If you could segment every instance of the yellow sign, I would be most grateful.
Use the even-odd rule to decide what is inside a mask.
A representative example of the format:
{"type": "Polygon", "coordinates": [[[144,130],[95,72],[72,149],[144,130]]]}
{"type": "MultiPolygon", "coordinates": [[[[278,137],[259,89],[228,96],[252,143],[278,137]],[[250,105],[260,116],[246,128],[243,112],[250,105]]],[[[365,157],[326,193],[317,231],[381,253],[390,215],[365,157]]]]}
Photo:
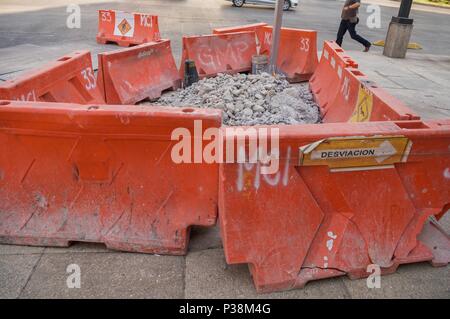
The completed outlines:
{"type": "Polygon", "coordinates": [[[384,137],[340,137],[324,139],[304,146],[299,148],[299,166],[308,166],[325,165],[331,168],[354,168],[367,169],[373,167],[390,165],[400,162],[406,162],[412,144],[409,139],[403,136],[388,136],[384,137]]]}
{"type": "Polygon", "coordinates": [[[359,88],[357,104],[350,118],[349,122],[364,122],[369,121],[372,112],[373,104],[373,95],[371,91],[367,89],[362,83],[359,88]]]}
{"type": "Polygon", "coordinates": [[[123,35],[127,34],[131,29],[132,28],[131,26],[126,19],[124,19],[119,23],[118,28],[119,30],[122,34],[123,35]]]}

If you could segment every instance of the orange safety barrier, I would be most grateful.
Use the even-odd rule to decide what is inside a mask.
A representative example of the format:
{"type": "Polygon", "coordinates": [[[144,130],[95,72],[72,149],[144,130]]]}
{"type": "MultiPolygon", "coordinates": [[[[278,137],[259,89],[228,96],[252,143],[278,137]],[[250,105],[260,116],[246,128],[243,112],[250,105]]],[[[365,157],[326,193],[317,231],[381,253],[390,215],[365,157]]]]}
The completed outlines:
{"type": "Polygon", "coordinates": [[[92,66],[91,56],[89,51],[77,51],[59,58],[57,61],[49,63],[40,69],[29,72],[21,76],[14,80],[10,80],[0,83],[0,99],[9,100],[34,101],[57,102],[65,102],[85,104],[92,103],[105,103],[97,86],[96,80],[92,66]]]}
{"type": "Polygon", "coordinates": [[[256,54],[256,48],[255,33],[252,31],[234,33],[183,37],[183,41],[182,58],[180,68],[180,74],[183,78],[184,72],[184,61],[188,59],[194,61],[200,78],[215,76],[218,73],[227,73],[232,74],[251,70],[251,64],[252,56],[256,54]]]}
{"type": "Polygon", "coordinates": [[[357,63],[345,54],[344,50],[339,47],[335,42],[329,41],[325,41],[323,49],[321,59],[316,71],[310,80],[310,87],[316,101],[320,108],[323,122],[343,122],[348,121],[352,122],[373,121],[396,120],[411,120],[420,118],[415,114],[399,100],[390,95],[384,90],[368,79],[361,71],[357,69],[357,63]]]}
{"type": "MultiPolygon", "coordinates": [[[[261,46],[264,41],[264,36],[265,32],[263,27],[268,25],[266,24],[268,23],[257,23],[253,24],[231,27],[219,28],[213,29],[213,34],[219,34],[232,33],[246,31],[251,31],[255,32],[255,38],[257,50],[257,54],[265,54],[267,53],[265,49],[261,50],[261,46]]],[[[269,50],[270,52],[270,47],[269,50]]]]}
{"type": "Polygon", "coordinates": [[[345,54],[343,49],[333,41],[325,41],[323,47],[320,62],[309,82],[311,91],[314,95],[316,102],[322,110],[328,109],[331,103],[341,88],[342,84],[342,78],[343,70],[348,67],[358,68],[358,64],[350,57],[345,54]]]}
{"type": "MultiPolygon", "coordinates": [[[[308,30],[288,28],[281,28],[280,37],[280,46],[277,61],[277,65],[280,71],[286,75],[287,79],[291,82],[296,82],[305,81],[309,79],[315,71],[318,64],[317,51],[317,32],[312,30],[308,30]]],[[[256,35],[257,47],[258,54],[266,55],[270,55],[272,36],[272,27],[264,23],[263,23],[216,29],[213,30],[214,34],[221,34],[242,31],[254,31],[256,35]]]]}
{"type": "Polygon", "coordinates": [[[216,110],[135,106],[86,105],[0,101],[0,242],[14,244],[56,246],[66,246],[73,241],[100,242],[113,249],[150,253],[173,254],[184,254],[187,248],[190,225],[212,226],[216,223],[218,164],[174,162],[172,155],[173,147],[182,138],[185,145],[204,146],[200,135],[208,129],[221,126],[220,112],[216,110]],[[181,128],[183,135],[172,137],[175,128],[181,128]]]}
{"type": "Polygon", "coordinates": [[[158,16],[141,13],[131,13],[113,10],[99,10],[99,14],[98,33],[96,37],[97,43],[104,44],[112,42],[119,44],[117,45],[127,47],[132,45],[136,45],[148,42],[160,40],[160,35],[158,21],[158,16]]]}
{"type": "Polygon", "coordinates": [[[181,82],[175,62],[172,53],[169,40],[162,40],[164,41],[148,43],[125,49],[104,53],[98,55],[99,66],[98,79],[99,86],[103,92],[105,99],[108,104],[134,104],[145,99],[154,99],[160,97],[163,91],[169,89],[176,89],[180,87],[181,82]]]}
{"type": "MultiPolygon", "coordinates": [[[[316,69],[318,64],[317,51],[317,31],[300,29],[286,28],[281,28],[280,35],[280,43],[277,61],[277,66],[280,71],[284,73],[290,82],[308,81],[316,69]]],[[[272,26],[263,26],[264,36],[261,46],[261,51],[269,55],[271,46],[272,32],[272,26]]]]}
{"type": "Polygon", "coordinates": [[[394,272],[400,264],[429,261],[436,265],[446,265],[450,260],[450,237],[432,220],[442,216],[450,207],[450,151],[447,144],[450,139],[450,120],[428,122],[414,121],[351,123],[335,123],[268,127],[279,131],[278,171],[263,175],[262,168],[268,164],[249,163],[251,144],[258,135],[244,132],[227,133],[225,139],[227,145],[238,137],[247,141],[245,148],[248,155],[245,163],[226,163],[220,165],[219,180],[219,217],[226,260],[229,264],[248,263],[257,291],[264,292],[302,287],[310,280],[346,275],[352,278],[368,277],[378,265],[382,274],[394,272]]]}

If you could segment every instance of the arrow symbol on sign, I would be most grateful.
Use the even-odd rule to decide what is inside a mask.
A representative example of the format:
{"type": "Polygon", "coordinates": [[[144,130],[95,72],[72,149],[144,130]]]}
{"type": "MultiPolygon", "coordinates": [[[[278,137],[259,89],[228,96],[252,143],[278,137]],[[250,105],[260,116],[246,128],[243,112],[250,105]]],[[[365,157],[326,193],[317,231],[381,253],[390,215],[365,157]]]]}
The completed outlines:
{"type": "Polygon", "coordinates": [[[386,140],[382,143],[381,143],[379,147],[375,149],[375,158],[378,163],[380,163],[392,156],[397,154],[397,151],[389,141],[386,140]]]}

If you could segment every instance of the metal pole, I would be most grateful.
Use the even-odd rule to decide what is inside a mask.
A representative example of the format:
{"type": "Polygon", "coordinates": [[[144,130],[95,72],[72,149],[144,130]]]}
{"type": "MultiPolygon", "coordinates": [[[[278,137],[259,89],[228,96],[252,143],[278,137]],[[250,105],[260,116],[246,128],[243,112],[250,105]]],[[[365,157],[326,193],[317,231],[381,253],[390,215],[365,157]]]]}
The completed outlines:
{"type": "Polygon", "coordinates": [[[412,0],[402,0],[400,6],[399,10],[398,17],[407,18],[409,18],[409,16],[412,4],[412,0]]]}
{"type": "Polygon", "coordinates": [[[277,0],[276,6],[275,9],[274,20],[275,18],[272,34],[271,52],[269,66],[269,71],[273,73],[276,73],[276,63],[278,55],[279,46],[280,38],[280,31],[282,23],[282,19],[283,9],[284,0],[277,0]]]}

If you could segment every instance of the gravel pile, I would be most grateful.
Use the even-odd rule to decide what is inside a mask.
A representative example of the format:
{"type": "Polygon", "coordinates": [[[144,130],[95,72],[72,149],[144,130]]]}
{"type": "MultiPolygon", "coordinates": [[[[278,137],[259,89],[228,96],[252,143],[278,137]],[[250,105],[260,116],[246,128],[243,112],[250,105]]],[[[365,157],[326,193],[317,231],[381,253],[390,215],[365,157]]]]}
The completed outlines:
{"type": "Polygon", "coordinates": [[[289,84],[285,79],[274,77],[266,72],[258,75],[234,74],[236,75],[220,74],[213,78],[205,78],[187,88],[167,93],[154,102],[148,102],[144,104],[185,107],[189,106],[205,108],[215,108],[223,110],[223,123],[227,125],[287,124],[295,124],[316,123],[320,122],[320,112],[306,83],[293,85],[289,84]]]}

